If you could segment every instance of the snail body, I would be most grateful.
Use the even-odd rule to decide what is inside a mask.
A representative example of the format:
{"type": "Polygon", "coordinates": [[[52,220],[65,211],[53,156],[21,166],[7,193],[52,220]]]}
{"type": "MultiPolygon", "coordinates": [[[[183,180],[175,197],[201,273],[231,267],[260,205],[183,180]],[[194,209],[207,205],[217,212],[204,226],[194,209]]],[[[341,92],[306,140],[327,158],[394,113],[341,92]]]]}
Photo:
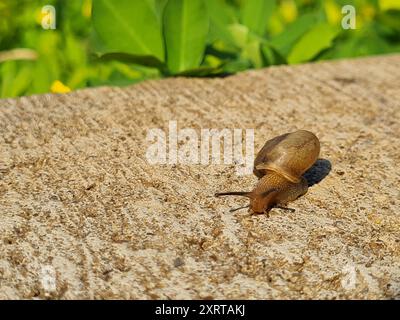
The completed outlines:
{"type": "Polygon", "coordinates": [[[253,173],[260,179],[252,192],[229,192],[217,193],[216,196],[233,195],[244,196],[250,198],[250,209],[255,213],[268,213],[272,207],[277,206],[284,207],[289,202],[293,201],[307,192],[308,188],[307,180],[302,176],[318,159],[320,148],[320,144],[318,138],[311,132],[304,130],[299,130],[294,132],[281,135],[267,141],[255,158],[253,173]]]}

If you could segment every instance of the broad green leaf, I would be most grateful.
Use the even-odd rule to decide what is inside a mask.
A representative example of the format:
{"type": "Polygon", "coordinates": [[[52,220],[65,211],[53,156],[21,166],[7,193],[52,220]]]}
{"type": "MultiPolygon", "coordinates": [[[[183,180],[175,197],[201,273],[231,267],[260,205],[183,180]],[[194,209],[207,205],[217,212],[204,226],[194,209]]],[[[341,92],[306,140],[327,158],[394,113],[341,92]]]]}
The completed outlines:
{"type": "Polygon", "coordinates": [[[248,27],[251,31],[257,34],[262,36],[265,34],[268,22],[272,14],[276,7],[276,0],[245,0],[241,8],[241,13],[242,23],[248,27]]]}
{"type": "Polygon", "coordinates": [[[167,4],[168,0],[152,0],[154,1],[154,5],[156,10],[157,17],[159,18],[160,24],[161,26],[162,24],[162,18],[164,9],[166,4],[167,4]]]}
{"type": "Polygon", "coordinates": [[[67,34],[66,36],[65,45],[65,52],[64,50],[65,57],[68,63],[74,68],[78,68],[85,64],[86,60],[86,52],[82,50],[82,45],[78,40],[78,39],[71,34],[67,34]]]}
{"type": "Polygon", "coordinates": [[[295,42],[316,23],[318,17],[314,14],[305,14],[297,19],[296,21],[288,25],[284,31],[275,37],[271,39],[270,43],[284,56],[288,55],[295,42]]]}
{"type": "Polygon", "coordinates": [[[203,58],[206,44],[206,40],[209,24],[209,20],[204,2],[201,0],[169,0],[164,11],[164,34],[167,52],[167,63],[169,70],[173,73],[178,73],[187,70],[197,68],[200,64],[203,58]]]}
{"type": "Polygon", "coordinates": [[[233,42],[232,36],[228,29],[229,24],[237,23],[236,17],[232,7],[227,4],[224,0],[204,0],[210,17],[209,41],[212,42],[216,40],[221,40],[228,43],[228,44],[233,42]]]}
{"type": "Polygon", "coordinates": [[[97,0],[93,2],[93,14],[92,18],[97,37],[101,39],[106,52],[123,52],[138,55],[151,55],[156,57],[163,62],[164,54],[163,43],[160,24],[154,4],[153,0],[117,0],[97,0]]]}
{"type": "Polygon", "coordinates": [[[98,57],[102,61],[110,61],[114,60],[126,63],[132,63],[140,65],[147,67],[150,67],[158,69],[162,72],[166,72],[166,67],[164,63],[157,58],[153,56],[149,55],[135,55],[126,53],[116,52],[111,53],[107,53],[98,57]]]}
{"type": "Polygon", "coordinates": [[[57,74],[51,71],[51,66],[46,63],[46,59],[39,59],[35,64],[33,72],[35,76],[32,82],[32,86],[28,89],[28,93],[42,93],[49,92],[50,90],[51,83],[58,78],[57,74]]]}
{"type": "Polygon", "coordinates": [[[1,91],[1,97],[10,97],[12,96],[12,92],[13,80],[15,77],[16,71],[17,65],[16,67],[17,62],[12,60],[11,61],[7,61],[0,64],[0,69],[1,91]]]}
{"type": "Polygon", "coordinates": [[[13,80],[12,90],[11,92],[11,96],[18,96],[25,92],[32,80],[32,67],[31,63],[27,62],[20,63],[20,67],[18,72],[13,80]]]}
{"type": "Polygon", "coordinates": [[[89,68],[85,67],[81,67],[74,70],[75,71],[71,74],[70,74],[66,82],[66,85],[73,90],[73,89],[85,87],[86,85],[86,81],[88,77],[89,73],[89,68]]]}
{"type": "Polygon", "coordinates": [[[323,50],[329,48],[332,44],[333,39],[336,37],[339,31],[338,29],[334,28],[327,23],[321,23],[314,27],[301,37],[299,41],[295,45],[289,55],[288,60],[289,64],[298,63],[308,61],[315,57],[319,53],[323,50]]]}
{"type": "Polygon", "coordinates": [[[49,92],[52,83],[56,80],[61,80],[61,74],[64,70],[66,66],[62,64],[66,59],[62,57],[62,53],[59,51],[61,34],[50,32],[42,32],[38,37],[36,46],[39,56],[35,62],[33,68],[34,79],[32,80],[32,84],[27,90],[29,94],[34,93],[42,93],[49,92]]]}

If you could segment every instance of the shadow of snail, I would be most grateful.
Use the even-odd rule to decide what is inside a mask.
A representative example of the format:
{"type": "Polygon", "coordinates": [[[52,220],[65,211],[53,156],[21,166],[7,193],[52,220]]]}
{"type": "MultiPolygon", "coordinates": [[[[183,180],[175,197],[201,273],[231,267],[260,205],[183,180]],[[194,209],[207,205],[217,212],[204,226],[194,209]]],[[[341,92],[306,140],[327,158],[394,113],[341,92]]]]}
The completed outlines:
{"type": "Polygon", "coordinates": [[[267,141],[255,158],[253,172],[259,179],[255,189],[249,192],[221,192],[214,195],[218,197],[228,195],[243,196],[249,198],[251,203],[247,206],[231,210],[231,212],[244,208],[250,207],[250,212],[261,214],[262,213],[268,213],[273,207],[293,211],[295,210],[287,207],[288,203],[295,200],[306,193],[309,187],[322,181],[329,173],[331,169],[331,163],[325,159],[318,159],[320,148],[320,144],[318,138],[311,132],[304,130],[299,130],[294,132],[281,135],[267,141]]]}

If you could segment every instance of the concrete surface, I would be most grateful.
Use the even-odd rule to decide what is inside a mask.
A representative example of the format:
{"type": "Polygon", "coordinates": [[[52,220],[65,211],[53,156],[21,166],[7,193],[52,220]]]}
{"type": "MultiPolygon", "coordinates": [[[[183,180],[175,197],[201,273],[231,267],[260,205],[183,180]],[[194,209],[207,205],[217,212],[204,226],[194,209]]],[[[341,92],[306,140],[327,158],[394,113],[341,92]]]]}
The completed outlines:
{"type": "Polygon", "coordinates": [[[178,78],[147,82],[124,88],[101,87],[59,95],[52,94],[0,100],[0,298],[54,298],[205,299],[241,298],[250,299],[285,299],[400,298],[400,147],[400,54],[370,58],[270,68],[217,79],[192,79],[178,78]],[[308,175],[312,185],[308,193],[291,204],[294,213],[274,208],[269,215],[250,215],[245,209],[230,213],[228,209],[248,204],[245,198],[214,198],[215,191],[250,190],[258,180],[252,175],[236,176],[234,165],[150,165],[145,158],[148,142],[146,136],[150,127],[167,129],[169,120],[176,120],[179,128],[254,128],[256,152],[268,138],[298,129],[306,129],[315,133],[321,141],[321,159],[308,175]]]}

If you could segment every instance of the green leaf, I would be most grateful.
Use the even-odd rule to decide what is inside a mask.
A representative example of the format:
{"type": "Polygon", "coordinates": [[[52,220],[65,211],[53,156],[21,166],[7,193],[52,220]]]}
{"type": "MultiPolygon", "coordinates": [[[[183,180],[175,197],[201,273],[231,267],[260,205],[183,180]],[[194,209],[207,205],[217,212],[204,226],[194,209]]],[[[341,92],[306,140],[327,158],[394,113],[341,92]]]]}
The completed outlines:
{"type": "Polygon", "coordinates": [[[249,59],[255,68],[259,68],[262,67],[262,57],[260,49],[260,41],[256,39],[254,39],[249,41],[243,49],[242,56],[244,58],[245,58],[249,59]]]}
{"type": "Polygon", "coordinates": [[[156,10],[157,16],[160,22],[161,25],[162,23],[162,18],[164,9],[166,4],[167,4],[168,0],[152,0],[154,1],[154,5],[156,10]]]}
{"type": "Polygon", "coordinates": [[[220,67],[223,62],[224,61],[217,56],[209,54],[206,54],[204,58],[204,60],[202,66],[213,67],[220,67]]]}
{"type": "Polygon", "coordinates": [[[319,53],[323,50],[329,48],[332,44],[333,39],[339,34],[339,30],[333,27],[326,23],[322,23],[317,25],[310,30],[300,38],[293,48],[288,57],[289,64],[293,64],[308,61],[315,57],[319,53]]]}
{"type": "Polygon", "coordinates": [[[17,65],[17,61],[7,61],[1,64],[0,65],[0,72],[1,78],[0,76],[1,84],[1,97],[10,97],[12,96],[12,92],[13,80],[15,77],[17,65]]]}
{"type": "Polygon", "coordinates": [[[99,57],[100,61],[110,61],[114,60],[126,63],[133,63],[147,67],[158,68],[161,72],[166,73],[166,67],[165,63],[164,63],[154,56],[148,55],[137,55],[119,52],[115,52],[111,53],[107,53],[99,57]]]}
{"type": "Polygon", "coordinates": [[[172,73],[177,73],[198,67],[202,61],[205,49],[209,24],[209,20],[204,2],[201,0],[169,0],[164,10],[164,34],[167,52],[167,65],[172,73]]]}
{"type": "Polygon", "coordinates": [[[316,14],[305,14],[292,23],[288,25],[284,31],[275,37],[271,39],[270,43],[284,56],[286,57],[297,40],[315,24],[317,20],[316,14]]]}
{"type": "MultiPolygon", "coordinates": [[[[391,33],[394,39],[399,39],[400,29],[400,10],[388,10],[378,15],[377,19],[377,23],[374,26],[376,30],[380,31],[384,29],[389,30],[387,29],[391,30],[385,34],[391,33]]],[[[399,42],[398,40],[396,41],[399,42]]]]}
{"type": "Polygon", "coordinates": [[[236,59],[238,60],[228,61],[225,63],[224,63],[222,67],[224,72],[230,74],[246,70],[250,68],[251,68],[251,66],[250,62],[246,59],[236,59]]]}
{"type": "Polygon", "coordinates": [[[201,66],[196,68],[191,69],[175,74],[175,76],[188,76],[197,77],[214,76],[219,74],[223,71],[221,67],[201,66]]]}
{"type": "Polygon", "coordinates": [[[237,47],[241,48],[245,47],[249,39],[249,28],[244,25],[237,23],[235,23],[228,26],[228,29],[230,33],[233,40],[233,42],[237,47]]]}
{"type": "Polygon", "coordinates": [[[13,83],[12,87],[11,96],[18,96],[25,92],[26,90],[29,86],[32,80],[32,67],[29,63],[28,65],[26,62],[22,64],[17,74],[13,80],[12,83],[13,83]]]}
{"type": "Polygon", "coordinates": [[[234,11],[232,7],[226,4],[225,0],[204,0],[210,17],[210,24],[209,41],[213,42],[216,40],[221,40],[228,43],[233,43],[233,39],[228,29],[229,24],[237,23],[237,20],[234,11]]]}
{"type": "Polygon", "coordinates": [[[65,45],[64,54],[67,61],[73,68],[78,68],[86,63],[86,52],[82,49],[82,45],[78,40],[78,39],[71,34],[70,33],[65,35],[65,45]]]}
{"type": "Polygon", "coordinates": [[[59,79],[57,72],[49,70],[52,68],[50,64],[48,64],[46,58],[42,58],[37,60],[35,64],[33,72],[35,76],[32,82],[32,86],[28,89],[28,93],[42,93],[49,92],[52,81],[59,79]]]}
{"type": "Polygon", "coordinates": [[[276,0],[245,0],[241,8],[241,16],[243,24],[247,26],[251,31],[257,34],[262,36],[265,34],[268,22],[272,14],[276,7],[276,0]]]}
{"type": "Polygon", "coordinates": [[[261,47],[263,66],[279,65],[287,63],[286,59],[269,43],[263,43],[261,47]]]}
{"type": "Polygon", "coordinates": [[[163,42],[161,32],[161,28],[153,0],[142,0],[138,1],[126,0],[112,1],[114,0],[97,0],[93,2],[93,11],[92,18],[97,37],[102,40],[105,52],[124,52],[137,55],[151,55],[156,57],[163,62],[164,56],[163,42]]]}

